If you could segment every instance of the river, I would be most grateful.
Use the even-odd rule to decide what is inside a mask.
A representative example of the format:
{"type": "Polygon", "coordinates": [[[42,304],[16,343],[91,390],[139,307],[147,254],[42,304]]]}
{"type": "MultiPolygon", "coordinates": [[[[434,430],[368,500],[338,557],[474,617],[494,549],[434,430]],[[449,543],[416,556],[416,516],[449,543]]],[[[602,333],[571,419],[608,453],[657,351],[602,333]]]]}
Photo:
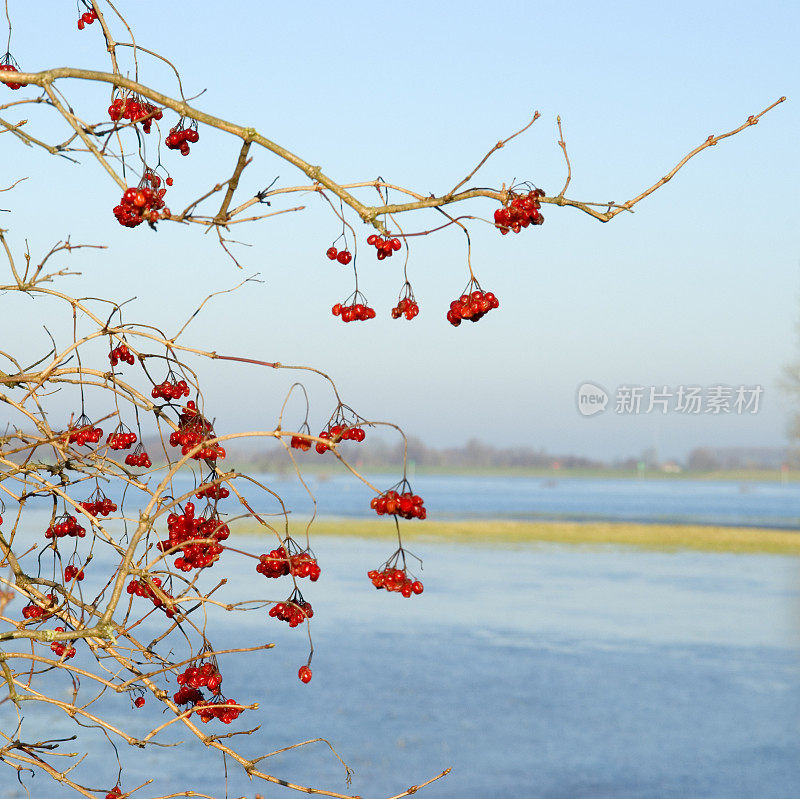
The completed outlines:
{"type": "MultiPolygon", "coordinates": [[[[233,740],[254,755],[317,736],[327,736],[356,773],[348,790],[341,767],[321,744],[268,759],[261,765],[278,777],[368,797],[389,796],[450,766],[453,773],[419,794],[434,799],[477,797],[556,799],[796,799],[800,794],[800,558],[770,556],[647,552],[606,546],[591,548],[533,544],[490,548],[451,544],[423,544],[425,594],[408,600],[373,589],[364,575],[389,555],[387,542],[321,536],[314,543],[324,574],[303,592],[315,607],[313,681],[303,686],[295,675],[308,654],[306,633],[268,618],[264,609],[210,619],[216,647],[275,641],[274,650],[221,658],[226,695],[262,706],[243,715],[232,729],[263,725],[258,734],[233,740]]],[[[144,798],[190,788],[217,796],[224,796],[223,762],[200,747],[138,750],[122,745],[124,790],[154,776],[157,783],[135,795],[144,798]]],[[[210,585],[224,573],[232,579],[217,597],[229,601],[255,596],[278,599],[284,586],[256,575],[251,563],[229,554],[206,575],[210,585]]],[[[128,697],[110,697],[109,714],[139,734],[163,719],[151,698],[143,710],[132,710],[128,697]]],[[[114,754],[99,735],[91,759],[91,785],[112,786],[117,778],[114,754]]],[[[72,733],[67,720],[27,707],[26,738],[72,733]]],[[[228,796],[295,795],[289,790],[251,784],[234,764],[228,764],[228,796]]],[[[34,799],[53,799],[52,788],[42,776],[25,780],[34,799]]],[[[0,794],[4,799],[26,795],[6,771],[0,794]]],[[[1,729],[11,730],[17,722],[8,704],[0,707],[1,729]]],[[[259,540],[237,538],[237,546],[262,552],[259,540]]],[[[102,554],[91,569],[100,572],[102,554]]]]}

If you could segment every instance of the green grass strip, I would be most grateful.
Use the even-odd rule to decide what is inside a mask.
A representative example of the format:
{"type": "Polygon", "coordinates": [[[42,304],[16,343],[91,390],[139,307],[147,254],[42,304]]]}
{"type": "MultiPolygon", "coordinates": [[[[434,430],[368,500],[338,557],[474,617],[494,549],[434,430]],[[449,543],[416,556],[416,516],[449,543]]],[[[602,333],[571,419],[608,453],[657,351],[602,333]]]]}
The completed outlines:
{"type": "MultiPolygon", "coordinates": [[[[690,550],[735,553],[761,553],[800,556],[800,533],[767,529],[688,525],[619,523],[563,522],[534,522],[495,520],[477,521],[425,521],[401,522],[401,531],[405,541],[424,539],[444,542],[474,544],[514,544],[544,542],[580,545],[621,545],[661,551],[690,550]]],[[[391,520],[384,519],[366,520],[318,519],[310,530],[312,536],[329,535],[368,538],[391,538],[395,536],[395,527],[391,520]]],[[[261,528],[250,523],[231,525],[235,533],[257,533],[261,528]]],[[[293,536],[302,541],[305,533],[305,524],[294,522],[289,526],[293,536]]]]}

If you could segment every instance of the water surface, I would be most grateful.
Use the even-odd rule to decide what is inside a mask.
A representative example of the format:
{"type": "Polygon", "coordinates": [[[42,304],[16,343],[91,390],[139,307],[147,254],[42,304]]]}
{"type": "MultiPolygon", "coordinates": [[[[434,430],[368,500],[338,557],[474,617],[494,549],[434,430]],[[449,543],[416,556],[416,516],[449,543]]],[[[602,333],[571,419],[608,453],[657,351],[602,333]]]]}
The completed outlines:
{"type": "MultiPolygon", "coordinates": [[[[408,600],[373,589],[364,574],[391,554],[388,542],[322,537],[314,543],[324,571],[319,583],[302,588],[315,607],[313,681],[304,687],[295,676],[308,654],[305,632],[267,618],[265,609],[209,620],[216,647],[275,641],[275,650],[221,659],[227,696],[262,703],[259,710],[242,715],[234,730],[263,725],[258,734],[237,740],[244,751],[254,755],[319,735],[327,736],[355,771],[354,784],[347,790],[341,767],[321,745],[271,758],[264,766],[280,777],[365,796],[389,796],[450,766],[453,772],[421,794],[436,799],[474,797],[565,799],[695,799],[796,799],[800,794],[800,660],[798,559],[772,556],[644,552],[626,549],[525,545],[494,548],[427,543],[423,545],[425,594],[408,600]]],[[[222,759],[193,744],[189,750],[135,750],[122,745],[124,789],[158,774],[157,785],[140,792],[146,797],[192,788],[223,797],[222,759]]],[[[205,577],[210,585],[224,572],[234,579],[219,594],[229,601],[250,597],[281,599],[287,591],[284,581],[268,581],[231,553],[205,577]]],[[[110,697],[109,712],[128,728],[144,730],[162,717],[151,700],[142,711],[133,711],[127,697],[110,697]]],[[[28,737],[72,732],[61,718],[26,707],[28,737]]],[[[116,778],[113,755],[98,736],[90,783],[110,786],[116,778]]],[[[234,764],[228,766],[229,796],[291,792],[250,784],[234,764]]],[[[34,799],[54,796],[45,778],[27,781],[34,799]]],[[[9,778],[0,796],[24,796],[9,778]]],[[[263,551],[262,541],[241,538],[242,548],[263,551]]],[[[0,708],[2,729],[12,724],[8,705],[0,708]]]]}

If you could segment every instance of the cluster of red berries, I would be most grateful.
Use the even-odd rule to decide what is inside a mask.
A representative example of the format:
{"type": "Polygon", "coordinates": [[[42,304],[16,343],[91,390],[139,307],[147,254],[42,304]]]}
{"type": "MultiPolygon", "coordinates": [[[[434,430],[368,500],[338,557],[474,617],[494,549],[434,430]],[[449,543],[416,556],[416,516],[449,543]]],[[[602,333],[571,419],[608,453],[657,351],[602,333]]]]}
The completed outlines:
{"type": "Polygon", "coordinates": [[[128,449],[137,441],[137,435],[134,433],[121,422],[115,430],[108,434],[106,441],[110,448],[115,451],[128,449]]]}
{"type": "Polygon", "coordinates": [[[287,602],[279,602],[269,610],[269,616],[288,622],[290,627],[295,627],[304,622],[308,618],[313,617],[313,610],[310,603],[304,602],[302,606],[298,606],[293,603],[287,602]]]}
{"type": "MultiPolygon", "coordinates": [[[[155,607],[163,607],[163,601],[148,583],[141,579],[131,581],[126,588],[128,594],[151,599],[155,607]]],[[[153,584],[158,587],[165,596],[169,599],[173,598],[168,592],[161,587],[161,580],[157,577],[151,578],[153,584]]],[[[171,607],[167,607],[164,612],[168,618],[172,618],[175,610],[171,607]]]]}
{"type": "Polygon", "coordinates": [[[191,704],[193,705],[199,702],[203,701],[203,694],[197,689],[184,685],[174,694],[173,699],[177,705],[191,704]]]}
{"type": "Polygon", "coordinates": [[[500,231],[504,236],[511,230],[516,233],[532,224],[537,225],[543,224],[544,219],[539,210],[541,206],[539,198],[544,196],[545,192],[540,189],[534,189],[526,195],[515,196],[509,206],[498,209],[494,212],[494,219],[495,225],[500,231]]]}
{"type": "Polygon", "coordinates": [[[168,400],[175,400],[179,399],[183,396],[189,396],[190,392],[188,385],[185,380],[175,381],[174,377],[170,375],[160,384],[155,385],[150,393],[153,398],[162,398],[168,400]]]}
{"type": "Polygon", "coordinates": [[[397,305],[392,309],[391,314],[393,319],[397,319],[404,315],[407,320],[411,320],[419,314],[419,307],[416,301],[412,298],[408,297],[404,297],[399,300],[397,305]]]}
{"type": "Polygon", "coordinates": [[[298,671],[298,677],[302,682],[307,684],[311,681],[312,677],[312,672],[308,664],[300,667],[298,671]]]}
{"type": "Polygon", "coordinates": [[[499,307],[499,302],[492,292],[484,292],[478,288],[471,292],[463,294],[457,299],[450,303],[450,309],[445,317],[454,326],[458,327],[465,318],[475,323],[491,310],[499,307]]]}
{"type": "Polygon", "coordinates": [[[168,541],[159,541],[156,545],[159,550],[164,552],[181,548],[181,554],[174,562],[175,568],[187,572],[195,568],[203,568],[211,566],[219,557],[224,549],[217,543],[226,540],[230,533],[229,529],[214,512],[209,518],[196,517],[194,503],[187,502],[182,514],[171,513],[168,517],[168,541]],[[215,542],[200,543],[197,539],[208,539],[215,542]],[[185,543],[192,541],[196,543],[185,543]]]}
{"type": "Polygon", "coordinates": [[[77,421],[74,429],[72,429],[68,436],[68,443],[75,443],[79,446],[84,446],[89,443],[99,443],[104,431],[98,427],[94,427],[92,422],[83,413],[77,421]]]}
{"type": "Polygon", "coordinates": [[[66,536],[83,538],[86,534],[85,528],[79,525],[76,517],[65,513],[54,521],[45,531],[45,537],[48,539],[65,537],[66,536]]]}
{"type": "Polygon", "coordinates": [[[72,565],[67,565],[64,570],[64,579],[65,583],[70,581],[74,578],[78,581],[82,581],[85,576],[83,569],[79,569],[79,567],[72,565]]]}
{"type": "Polygon", "coordinates": [[[331,260],[337,260],[341,265],[346,265],[350,263],[352,259],[352,255],[349,250],[345,249],[339,251],[335,246],[331,246],[326,252],[327,257],[331,260]]]}
{"type": "Polygon", "coordinates": [[[306,551],[290,556],[290,562],[289,571],[292,576],[302,578],[307,577],[313,582],[318,580],[321,573],[321,569],[315,557],[309,552],[306,551]]]}
{"type": "MultiPolygon", "coordinates": [[[[61,642],[55,641],[51,643],[50,649],[60,658],[70,659],[75,656],[76,652],[75,648],[61,642]]],[[[57,627],[54,629],[58,632],[66,632],[65,627],[57,627]]]]}
{"type": "Polygon", "coordinates": [[[125,459],[126,465],[139,467],[150,468],[152,465],[151,459],[141,443],[139,443],[133,452],[128,454],[125,459]]]}
{"type": "Polygon", "coordinates": [[[133,365],[135,361],[134,355],[130,350],[127,345],[123,343],[116,346],[109,352],[109,359],[112,366],[116,366],[121,361],[128,363],[129,365],[133,365]]]}
{"type": "Polygon", "coordinates": [[[216,718],[228,725],[237,718],[243,712],[243,708],[235,707],[238,703],[232,699],[229,700],[208,702],[202,701],[194,705],[194,709],[198,714],[202,723],[207,723],[213,719],[216,718]]]}
{"type": "Polygon", "coordinates": [[[178,125],[172,128],[164,141],[166,148],[173,150],[179,150],[184,157],[190,153],[190,144],[198,143],[199,137],[199,133],[197,129],[197,124],[194,120],[188,128],[183,127],[184,121],[182,118],[178,125]]]}
{"type": "Polygon", "coordinates": [[[369,506],[379,515],[395,515],[407,519],[418,518],[422,520],[426,518],[427,514],[422,498],[408,490],[401,494],[394,490],[389,490],[381,495],[372,499],[369,506]]]}
{"type": "Polygon", "coordinates": [[[301,435],[295,435],[291,437],[290,444],[291,448],[298,449],[302,451],[308,451],[311,447],[311,441],[301,435]]]}
{"type": "Polygon", "coordinates": [[[400,250],[402,245],[399,239],[395,237],[391,238],[373,234],[367,238],[367,243],[376,247],[378,260],[382,260],[393,255],[393,253],[400,250]]]}
{"type": "Polygon", "coordinates": [[[79,503],[81,507],[93,516],[99,516],[97,515],[107,516],[111,513],[117,511],[117,506],[112,500],[105,496],[103,492],[98,488],[86,501],[79,503]]]}
{"type": "Polygon", "coordinates": [[[408,576],[405,570],[387,566],[380,570],[370,570],[367,575],[372,582],[376,589],[385,589],[390,592],[399,592],[403,597],[408,598],[413,594],[421,594],[424,590],[423,585],[420,581],[408,576]]]}
{"type": "MultiPolygon", "coordinates": [[[[212,500],[218,500],[227,498],[230,494],[229,489],[220,483],[215,483],[207,484],[205,483],[200,485],[198,491],[195,495],[197,499],[201,499],[206,498],[212,500]]],[[[213,474],[206,478],[208,480],[214,480],[213,474]]]]}
{"type": "MultiPolygon", "coordinates": [[[[219,695],[222,678],[221,674],[216,666],[212,663],[206,662],[197,667],[189,667],[177,676],[177,681],[178,685],[192,689],[198,689],[202,687],[207,687],[212,694],[219,695]]],[[[175,700],[177,704],[183,704],[186,702],[178,702],[176,693],[175,700]]]]}
{"type": "Polygon", "coordinates": [[[150,133],[153,120],[162,120],[164,111],[135,94],[130,94],[114,99],[108,109],[109,117],[116,122],[124,118],[134,123],[141,121],[144,133],[150,133]]]}
{"type": "MultiPolygon", "coordinates": [[[[362,427],[358,426],[350,426],[343,424],[335,424],[328,429],[321,432],[318,437],[336,443],[343,440],[351,440],[359,443],[364,441],[366,434],[362,427]]],[[[315,446],[317,453],[323,454],[331,448],[323,442],[318,442],[315,446]]]]}
{"type": "Polygon", "coordinates": [[[276,578],[290,574],[296,577],[308,577],[313,582],[318,580],[321,573],[321,570],[314,555],[308,550],[302,550],[291,537],[287,537],[282,545],[266,554],[259,555],[259,562],[256,567],[256,571],[269,578],[276,578]]]}
{"type": "Polygon", "coordinates": [[[269,578],[278,578],[289,574],[289,557],[284,547],[282,546],[267,553],[259,555],[259,562],[255,567],[257,572],[269,578]]]}
{"type": "MultiPolygon", "coordinates": [[[[8,51],[0,60],[0,73],[4,72],[9,73],[16,73],[20,71],[18,65],[11,55],[8,51]]],[[[17,90],[26,86],[28,84],[9,81],[2,81],[7,87],[13,90],[17,90]]]]}
{"type": "MultiPolygon", "coordinates": [[[[171,434],[169,439],[171,446],[176,447],[180,446],[182,454],[186,455],[194,448],[209,438],[213,436],[213,427],[198,410],[194,401],[189,401],[181,413],[179,419],[179,429],[171,434]]],[[[213,443],[202,447],[191,457],[196,460],[214,460],[225,457],[226,453],[224,448],[217,443],[213,443]]]]}
{"type": "Polygon", "coordinates": [[[307,618],[312,618],[314,614],[311,604],[305,601],[298,589],[295,589],[292,594],[286,601],[275,604],[268,612],[269,616],[286,622],[293,628],[306,621],[307,618]]]}
{"type": "Polygon", "coordinates": [[[207,722],[216,716],[226,724],[238,717],[243,710],[229,707],[238,703],[233,700],[221,701],[217,699],[207,702],[199,689],[206,686],[215,698],[220,696],[220,688],[222,681],[222,676],[214,664],[208,662],[202,664],[198,667],[189,667],[177,676],[177,681],[180,687],[173,697],[174,702],[179,705],[190,704],[199,712],[202,721],[207,722]]]}
{"type": "Polygon", "coordinates": [[[79,19],[77,24],[78,30],[83,30],[84,27],[91,24],[98,18],[95,10],[91,8],[91,10],[84,12],[79,19]]]}
{"type": "Polygon", "coordinates": [[[188,445],[195,446],[205,437],[212,432],[213,426],[200,414],[194,401],[190,400],[182,410],[179,416],[178,430],[173,432],[170,437],[170,444],[175,447],[188,445]]]}
{"type": "Polygon", "coordinates": [[[375,318],[376,314],[375,310],[367,305],[366,302],[363,303],[354,301],[349,305],[338,303],[332,306],[332,315],[340,317],[343,322],[360,321],[364,321],[375,318]]]}
{"type": "Polygon", "coordinates": [[[146,220],[152,225],[161,218],[169,218],[172,214],[165,206],[164,197],[166,193],[166,188],[160,188],[162,178],[147,170],[137,188],[130,187],[124,192],[119,205],[114,207],[113,212],[119,223],[125,227],[134,228],[146,220]]]}
{"type": "MultiPolygon", "coordinates": [[[[22,616],[26,619],[45,619],[52,615],[49,611],[32,602],[22,608],[22,616]]],[[[54,594],[49,593],[45,595],[45,602],[48,608],[53,608],[56,604],[56,598],[54,594]]]]}

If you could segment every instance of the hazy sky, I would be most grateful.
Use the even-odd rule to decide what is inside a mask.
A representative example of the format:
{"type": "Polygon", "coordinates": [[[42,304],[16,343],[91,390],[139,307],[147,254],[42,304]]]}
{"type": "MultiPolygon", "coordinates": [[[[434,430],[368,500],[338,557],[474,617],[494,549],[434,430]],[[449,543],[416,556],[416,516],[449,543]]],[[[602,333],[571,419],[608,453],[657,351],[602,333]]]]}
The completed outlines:
{"type": "MultiPolygon", "coordinates": [[[[342,325],[329,308],[352,291],[352,272],[324,257],[341,226],[317,196],[275,201],[274,209],[305,203],[308,210],[236,230],[245,276],[257,272],[265,282],[221,298],[190,326],[185,342],[230,354],[318,366],[333,375],[346,401],[367,417],[392,420],[434,445],[453,444],[473,436],[500,445],[526,445],[608,458],[656,446],[663,456],[680,456],[696,445],[782,445],[789,408],[776,387],[781,368],[799,353],[794,326],[800,314],[797,186],[800,181],[797,42],[800,8],[796,3],[468,3],[162,3],[122,3],[141,44],[169,56],[181,70],[187,96],[205,90],[196,107],[255,128],[345,182],[382,177],[424,193],[446,191],[470,170],[493,143],[522,126],[537,108],[543,115],[533,128],[493,157],[472,182],[483,187],[529,179],[554,194],[566,176],[554,118],[560,113],[573,167],[569,197],[593,201],[625,201],[656,180],[710,134],[729,130],[784,94],[789,98],[754,127],[698,156],[674,180],[630,213],[603,225],[574,210],[545,207],[546,224],[504,237],[487,224],[473,223],[473,265],[484,287],[495,292],[502,306],[477,324],[451,328],[444,314],[467,280],[464,234],[454,229],[413,241],[409,272],[422,312],[412,323],[388,317],[403,280],[400,258],[379,262],[365,245],[360,253],[360,285],[379,314],[375,321],[342,325]],[[763,386],[758,413],[615,413],[618,386],[651,386],[677,393],[678,387],[763,386]],[[588,380],[611,394],[606,411],[586,418],[576,409],[576,389],[588,380]]],[[[84,273],[63,287],[80,294],[139,298],[128,316],[174,329],[208,293],[235,285],[243,276],[210,237],[193,228],[122,229],[110,214],[120,191],[94,163],[82,167],[29,150],[5,134],[0,171],[3,186],[26,174],[31,179],[0,198],[13,245],[41,252],[59,237],[110,245],[63,263],[84,273]]],[[[97,24],[78,33],[74,3],[8,1],[14,27],[11,51],[24,69],[69,65],[107,69],[97,24]]],[[[220,429],[272,427],[290,377],[270,371],[202,363],[208,406],[220,429]]],[[[232,172],[238,142],[202,128],[189,158],[168,151],[163,158],[176,180],[168,198],[175,209],[232,172]]],[[[301,174],[262,150],[241,180],[243,198],[278,177],[280,186],[303,183],[301,174]]],[[[21,325],[31,352],[46,346],[41,324],[50,308],[5,300],[5,326],[21,325]]],[[[60,83],[82,117],[103,119],[109,93],[60,83]]],[[[174,92],[167,70],[142,55],[141,81],[174,92]]],[[[314,427],[330,414],[330,394],[311,379],[314,427]]],[[[24,109],[34,129],[52,134],[56,118],[42,109],[24,109]]],[[[434,227],[442,218],[433,212],[404,218],[408,231],[434,227]]],[[[491,218],[493,204],[480,202],[460,210],[491,218]]],[[[362,244],[370,231],[358,224],[362,244]]]]}

